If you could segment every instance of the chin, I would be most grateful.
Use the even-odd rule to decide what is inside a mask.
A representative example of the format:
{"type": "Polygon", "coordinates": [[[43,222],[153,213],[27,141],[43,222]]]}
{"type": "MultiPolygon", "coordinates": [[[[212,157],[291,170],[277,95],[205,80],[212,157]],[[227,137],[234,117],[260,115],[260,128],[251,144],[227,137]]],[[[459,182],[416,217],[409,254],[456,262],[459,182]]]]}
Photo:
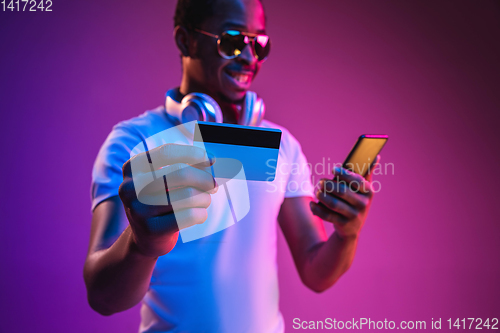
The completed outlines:
{"type": "Polygon", "coordinates": [[[243,100],[244,99],[246,94],[246,90],[241,90],[243,91],[231,91],[221,92],[220,95],[222,100],[229,103],[236,104],[240,104],[243,100]]]}

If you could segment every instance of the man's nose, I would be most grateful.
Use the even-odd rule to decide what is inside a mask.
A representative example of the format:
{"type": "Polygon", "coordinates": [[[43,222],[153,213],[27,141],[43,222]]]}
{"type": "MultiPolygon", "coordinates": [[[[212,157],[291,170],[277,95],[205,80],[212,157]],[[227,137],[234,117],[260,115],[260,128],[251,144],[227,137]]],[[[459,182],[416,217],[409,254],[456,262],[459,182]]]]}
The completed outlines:
{"type": "Polygon", "coordinates": [[[250,42],[244,47],[241,53],[238,58],[239,59],[250,65],[255,65],[255,64],[258,60],[255,55],[253,51],[253,47],[252,42],[250,42]]]}

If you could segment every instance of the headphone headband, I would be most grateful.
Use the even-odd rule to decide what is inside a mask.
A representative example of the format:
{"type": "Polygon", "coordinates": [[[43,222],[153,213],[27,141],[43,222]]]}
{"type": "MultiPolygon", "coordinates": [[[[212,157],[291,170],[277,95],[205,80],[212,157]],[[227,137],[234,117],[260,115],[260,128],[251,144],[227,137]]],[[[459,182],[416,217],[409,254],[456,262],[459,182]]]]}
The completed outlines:
{"type": "MultiPolygon", "coordinates": [[[[178,87],[167,91],[165,105],[166,113],[180,123],[184,123],[195,120],[222,123],[223,121],[223,114],[218,104],[213,98],[206,94],[196,92],[188,94],[179,102],[177,98],[180,94],[178,87]]],[[[265,106],[263,100],[257,96],[256,92],[248,91],[247,90],[239,118],[239,124],[249,126],[259,126],[265,112],[265,106]]]]}

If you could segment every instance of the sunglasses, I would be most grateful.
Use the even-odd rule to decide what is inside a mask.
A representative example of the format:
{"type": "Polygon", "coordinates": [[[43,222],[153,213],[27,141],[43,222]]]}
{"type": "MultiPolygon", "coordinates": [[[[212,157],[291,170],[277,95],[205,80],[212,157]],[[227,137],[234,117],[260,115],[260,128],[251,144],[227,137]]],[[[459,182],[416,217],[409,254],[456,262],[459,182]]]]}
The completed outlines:
{"type": "Polygon", "coordinates": [[[238,31],[236,30],[229,30],[225,31],[220,35],[213,34],[199,29],[194,29],[195,31],[217,39],[218,54],[225,59],[233,59],[239,56],[247,45],[251,43],[254,56],[260,61],[264,61],[268,57],[270,50],[270,40],[269,36],[262,34],[256,34],[238,31]]]}

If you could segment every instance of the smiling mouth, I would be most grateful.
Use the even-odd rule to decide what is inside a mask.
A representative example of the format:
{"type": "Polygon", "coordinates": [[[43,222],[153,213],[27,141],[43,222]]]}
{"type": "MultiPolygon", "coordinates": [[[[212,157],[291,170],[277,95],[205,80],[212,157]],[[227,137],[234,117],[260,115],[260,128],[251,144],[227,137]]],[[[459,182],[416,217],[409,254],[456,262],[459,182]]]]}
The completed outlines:
{"type": "Polygon", "coordinates": [[[250,83],[253,76],[253,73],[249,72],[239,72],[228,70],[226,70],[226,73],[237,82],[245,84],[250,83]]]}

